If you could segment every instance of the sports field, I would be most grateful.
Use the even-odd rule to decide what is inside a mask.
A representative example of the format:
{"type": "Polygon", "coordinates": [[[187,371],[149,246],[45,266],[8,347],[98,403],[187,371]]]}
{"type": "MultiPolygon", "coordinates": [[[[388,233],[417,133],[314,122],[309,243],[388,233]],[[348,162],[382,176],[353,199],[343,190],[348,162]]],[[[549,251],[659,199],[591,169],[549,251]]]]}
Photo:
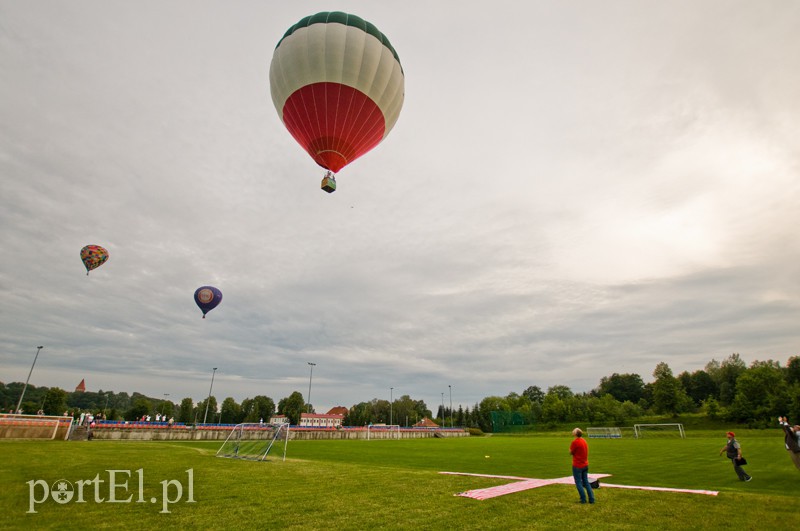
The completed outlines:
{"type": "Polygon", "coordinates": [[[187,529],[505,529],[589,526],[593,528],[768,529],[790,525],[797,516],[800,475],[787,458],[779,431],[738,432],[754,481],[739,483],[728,460],[717,455],[725,440],[722,434],[689,432],[687,439],[590,439],[590,472],[612,474],[606,483],[720,491],[718,496],[609,488],[598,489],[596,505],[580,505],[573,485],[550,485],[481,501],[453,495],[463,491],[505,484],[510,480],[473,476],[443,475],[442,471],[541,478],[570,476],[569,435],[373,441],[290,441],[286,462],[274,450],[266,463],[215,458],[219,442],[139,442],[117,441],[65,442],[2,441],[0,471],[0,526],[5,529],[95,529],[99,528],[152,529],[163,527],[187,529]]]}

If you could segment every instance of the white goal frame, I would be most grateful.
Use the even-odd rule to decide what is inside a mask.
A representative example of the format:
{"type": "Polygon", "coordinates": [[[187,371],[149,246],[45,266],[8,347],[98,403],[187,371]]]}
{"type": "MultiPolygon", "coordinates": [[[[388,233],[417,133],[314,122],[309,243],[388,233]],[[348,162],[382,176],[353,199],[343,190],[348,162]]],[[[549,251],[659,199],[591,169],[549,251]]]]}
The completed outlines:
{"type": "Polygon", "coordinates": [[[247,459],[259,461],[264,461],[269,453],[275,442],[280,437],[282,432],[284,438],[283,461],[285,461],[288,444],[290,425],[286,423],[273,424],[249,423],[243,423],[234,426],[230,433],[216,453],[216,457],[220,457],[236,459],[247,459]],[[238,445],[239,441],[252,442],[256,442],[260,441],[266,443],[268,439],[261,439],[257,437],[245,437],[244,434],[250,432],[264,432],[271,429],[275,431],[266,448],[261,454],[260,452],[254,457],[246,457],[238,455],[238,445]],[[235,437],[233,442],[236,442],[236,453],[232,455],[221,453],[232,437],[235,437]]]}
{"type": "Polygon", "coordinates": [[[587,438],[596,438],[617,439],[622,437],[621,429],[618,427],[587,427],[587,438]]]}
{"type": "Polygon", "coordinates": [[[56,440],[59,429],[65,426],[63,440],[68,440],[73,427],[73,418],[69,416],[39,415],[11,414],[0,414],[0,428],[6,432],[5,439],[43,439],[56,440]],[[14,432],[19,431],[23,433],[30,432],[25,428],[40,428],[36,433],[42,433],[42,436],[33,436],[29,433],[21,437],[14,437],[14,432]],[[52,432],[45,431],[49,429],[52,425],[52,432]]]}
{"type": "MultiPolygon", "coordinates": [[[[684,439],[686,438],[684,429],[683,424],[679,423],[657,423],[653,424],[634,424],[634,432],[635,438],[639,439],[643,437],[643,432],[642,428],[652,428],[656,427],[661,428],[669,428],[673,427],[679,432],[680,438],[684,439]]],[[[647,431],[646,429],[643,431],[647,431]]]]}

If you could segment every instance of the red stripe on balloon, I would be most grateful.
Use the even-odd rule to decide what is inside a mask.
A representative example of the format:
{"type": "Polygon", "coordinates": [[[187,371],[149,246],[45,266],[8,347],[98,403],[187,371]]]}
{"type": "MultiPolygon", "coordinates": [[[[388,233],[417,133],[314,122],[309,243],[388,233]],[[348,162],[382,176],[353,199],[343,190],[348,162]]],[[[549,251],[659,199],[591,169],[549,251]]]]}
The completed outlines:
{"type": "Polygon", "coordinates": [[[382,111],[372,100],[363,93],[351,87],[337,83],[324,82],[307,85],[296,91],[287,99],[283,109],[283,120],[286,127],[295,139],[319,165],[334,172],[340,171],[343,167],[372,149],[381,141],[385,133],[385,121],[382,111]]]}

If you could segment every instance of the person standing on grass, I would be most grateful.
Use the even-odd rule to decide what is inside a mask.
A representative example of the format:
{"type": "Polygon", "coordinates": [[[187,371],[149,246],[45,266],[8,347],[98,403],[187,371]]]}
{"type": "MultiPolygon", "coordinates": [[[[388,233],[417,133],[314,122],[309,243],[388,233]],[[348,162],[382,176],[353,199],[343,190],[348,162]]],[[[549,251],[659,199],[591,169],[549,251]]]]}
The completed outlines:
{"type": "Polygon", "coordinates": [[[572,459],[572,468],[574,481],[580,497],[580,503],[585,504],[588,496],[588,502],[593,505],[595,502],[594,494],[588,478],[588,445],[582,436],[583,434],[579,428],[575,428],[572,433],[575,438],[572,442],[569,449],[572,459]]]}
{"type": "Polygon", "coordinates": [[[738,441],[736,441],[734,432],[726,432],[727,439],[727,443],[720,451],[720,456],[725,451],[727,458],[731,459],[735,471],[740,481],[749,481],[753,478],[744,471],[739,463],[742,458],[742,453],[741,446],[738,441]]]}
{"type": "Polygon", "coordinates": [[[799,471],[800,469],[800,425],[790,426],[786,417],[777,417],[785,435],[785,446],[793,463],[799,471]]]}

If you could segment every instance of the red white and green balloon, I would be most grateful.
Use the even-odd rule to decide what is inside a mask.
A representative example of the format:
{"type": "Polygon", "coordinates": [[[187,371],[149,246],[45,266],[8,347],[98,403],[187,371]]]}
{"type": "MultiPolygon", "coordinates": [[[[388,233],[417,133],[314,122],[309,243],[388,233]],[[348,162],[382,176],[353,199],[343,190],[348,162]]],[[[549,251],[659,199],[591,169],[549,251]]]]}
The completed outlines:
{"type": "Polygon", "coordinates": [[[271,95],[280,118],[290,133],[318,165],[335,173],[375,147],[387,136],[397,122],[404,100],[404,74],[398,55],[387,38],[372,24],[357,16],[341,12],[322,12],[302,19],[288,30],[275,48],[269,72],[271,95]]]}

